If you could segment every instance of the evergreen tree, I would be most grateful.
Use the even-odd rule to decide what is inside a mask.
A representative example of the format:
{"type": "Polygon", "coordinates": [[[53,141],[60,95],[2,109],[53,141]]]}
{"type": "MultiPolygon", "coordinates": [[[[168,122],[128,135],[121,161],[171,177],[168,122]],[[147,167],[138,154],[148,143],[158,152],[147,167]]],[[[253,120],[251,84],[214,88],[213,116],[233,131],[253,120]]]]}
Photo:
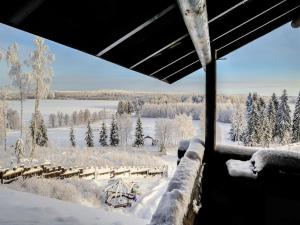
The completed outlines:
{"type": "Polygon", "coordinates": [[[117,122],[115,118],[115,116],[113,116],[112,119],[110,134],[110,145],[113,146],[118,146],[119,144],[119,131],[117,122]]]}
{"type": "Polygon", "coordinates": [[[135,138],[134,146],[141,147],[139,146],[144,146],[144,137],[142,123],[140,116],[138,116],[137,123],[136,122],[135,138]]]}
{"type": "Polygon", "coordinates": [[[94,147],[93,136],[92,130],[90,125],[90,121],[88,120],[87,130],[85,140],[88,148],[89,147],[94,147]]]}
{"type": "MultiPolygon", "coordinates": [[[[250,122],[252,106],[252,95],[250,92],[249,94],[246,101],[246,111],[245,115],[246,121],[246,126],[244,132],[243,130],[242,138],[244,145],[249,145],[250,139],[250,135],[252,127],[250,122]]],[[[233,136],[233,130],[232,132],[231,137],[233,141],[233,139],[232,134],[233,136]]]]}
{"type": "Polygon", "coordinates": [[[261,143],[264,147],[269,147],[272,141],[273,136],[272,133],[271,121],[269,117],[269,109],[267,108],[265,108],[263,116],[262,123],[261,143]]]}
{"type": "Polygon", "coordinates": [[[71,146],[74,147],[76,146],[76,144],[74,130],[73,126],[71,126],[70,131],[70,138],[71,146]]]}
{"type": "Polygon", "coordinates": [[[238,104],[236,107],[236,109],[233,114],[232,117],[232,121],[231,128],[229,133],[230,135],[230,139],[235,142],[236,141],[240,142],[239,141],[243,140],[244,122],[244,111],[242,107],[238,104]]]}
{"type": "Polygon", "coordinates": [[[106,126],[104,122],[103,121],[102,126],[100,131],[100,135],[99,142],[101,145],[101,146],[105,146],[109,145],[107,143],[107,138],[108,138],[106,126]]]}
{"type": "Polygon", "coordinates": [[[292,134],[292,141],[295,142],[299,142],[300,140],[300,92],[299,92],[295,107],[295,110],[293,115],[293,119],[292,134]]]}
{"type": "Polygon", "coordinates": [[[275,126],[276,124],[276,110],[275,108],[273,99],[270,99],[267,107],[267,115],[270,128],[270,131],[272,138],[271,142],[274,142],[276,130],[275,126]]]}
{"type": "Polygon", "coordinates": [[[279,132],[278,129],[280,122],[278,116],[278,112],[279,102],[277,97],[275,93],[273,93],[271,99],[272,103],[273,102],[275,114],[276,115],[275,124],[275,132],[273,134],[273,141],[275,142],[279,134],[277,133],[279,132]]]}
{"type": "Polygon", "coordinates": [[[278,115],[277,119],[278,121],[278,125],[277,130],[278,128],[278,133],[279,143],[283,145],[290,143],[291,137],[291,120],[290,113],[291,111],[288,104],[288,99],[287,92],[288,91],[284,90],[282,95],[280,98],[280,100],[278,108],[278,115]]]}
{"type": "Polygon", "coordinates": [[[260,119],[259,115],[258,98],[256,93],[254,93],[252,97],[252,101],[251,105],[250,112],[247,123],[246,136],[246,145],[252,146],[256,146],[259,142],[260,137],[259,136],[260,119]]]}
{"type": "Polygon", "coordinates": [[[43,146],[47,146],[48,141],[47,130],[44,121],[40,112],[35,116],[34,114],[33,116],[34,119],[31,120],[31,124],[30,126],[32,139],[34,140],[34,136],[35,138],[35,144],[36,144],[43,147],[43,146]],[[36,124],[35,126],[35,122],[36,120],[36,124]]]}
{"type": "Polygon", "coordinates": [[[256,129],[258,134],[263,134],[257,136],[257,144],[261,144],[265,141],[263,140],[265,136],[263,135],[264,133],[264,129],[263,124],[267,122],[267,118],[265,118],[266,113],[265,111],[266,107],[265,100],[264,102],[263,98],[259,97],[257,106],[258,114],[258,121],[256,129]]]}

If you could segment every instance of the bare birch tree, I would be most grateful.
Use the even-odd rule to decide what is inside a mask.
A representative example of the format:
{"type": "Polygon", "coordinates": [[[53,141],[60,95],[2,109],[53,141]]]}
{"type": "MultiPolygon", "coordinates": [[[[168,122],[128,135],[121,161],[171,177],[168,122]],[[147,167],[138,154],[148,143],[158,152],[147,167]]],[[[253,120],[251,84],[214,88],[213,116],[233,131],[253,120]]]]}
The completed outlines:
{"type": "MultiPolygon", "coordinates": [[[[30,55],[29,59],[25,63],[32,68],[31,75],[35,98],[34,122],[33,140],[36,140],[37,127],[39,110],[40,104],[40,100],[47,97],[52,79],[53,75],[53,71],[51,65],[54,61],[54,55],[49,51],[48,47],[44,42],[43,38],[37,36],[34,41],[35,49],[30,55]]],[[[35,152],[36,142],[32,141],[31,159],[35,152]]]]}

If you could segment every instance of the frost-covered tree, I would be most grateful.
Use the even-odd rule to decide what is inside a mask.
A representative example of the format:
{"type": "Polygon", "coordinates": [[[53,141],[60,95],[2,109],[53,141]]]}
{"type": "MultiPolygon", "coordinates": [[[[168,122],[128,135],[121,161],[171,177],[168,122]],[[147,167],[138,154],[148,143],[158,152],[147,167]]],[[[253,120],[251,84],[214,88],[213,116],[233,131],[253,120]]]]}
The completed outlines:
{"type": "Polygon", "coordinates": [[[117,112],[120,116],[121,115],[125,112],[124,107],[124,102],[123,101],[119,101],[118,104],[117,108],[117,112]]]}
{"type": "Polygon", "coordinates": [[[270,119],[269,110],[268,108],[265,108],[264,111],[262,118],[261,131],[261,144],[265,147],[269,147],[272,141],[273,137],[272,127],[274,123],[272,125],[272,120],[270,119]]]}
{"type": "Polygon", "coordinates": [[[291,139],[291,117],[290,115],[291,111],[288,104],[288,99],[287,92],[288,91],[284,90],[282,95],[280,98],[278,109],[278,114],[277,118],[278,122],[278,128],[277,126],[278,132],[279,143],[283,145],[290,143],[291,139]]]}
{"type": "Polygon", "coordinates": [[[139,147],[144,146],[144,138],[143,127],[142,122],[140,116],[138,116],[136,124],[135,133],[135,137],[134,146],[139,147]]]}
{"type": "Polygon", "coordinates": [[[66,113],[64,116],[64,125],[67,126],[68,126],[70,122],[70,118],[69,114],[66,113]]]}
{"type": "Polygon", "coordinates": [[[119,130],[119,134],[120,144],[123,146],[127,146],[130,139],[132,128],[132,123],[131,116],[128,114],[125,113],[120,115],[118,114],[117,118],[119,130]]]}
{"type": "Polygon", "coordinates": [[[235,142],[237,141],[238,142],[242,140],[242,136],[245,128],[245,121],[244,119],[245,111],[241,104],[236,104],[235,111],[233,112],[232,119],[231,127],[230,132],[230,139],[235,142]]]}
{"type": "Polygon", "coordinates": [[[30,127],[32,140],[35,140],[35,144],[36,144],[42,147],[47,146],[48,142],[47,128],[46,127],[42,116],[41,113],[38,113],[38,115],[35,115],[33,114],[30,127]]]}
{"type": "Polygon", "coordinates": [[[93,138],[94,138],[92,130],[90,123],[90,122],[88,119],[87,130],[85,138],[86,143],[87,147],[94,147],[94,145],[93,138]]]}
{"type": "Polygon", "coordinates": [[[292,141],[295,142],[299,142],[300,140],[300,92],[299,92],[295,107],[294,114],[293,113],[293,118],[292,135],[292,141]]]}
{"type": "Polygon", "coordinates": [[[195,128],[193,124],[193,121],[192,116],[189,116],[185,114],[180,114],[175,116],[175,124],[177,137],[175,138],[177,139],[176,142],[178,142],[185,139],[190,139],[194,137],[195,133],[195,128]]]}
{"type": "Polygon", "coordinates": [[[16,143],[15,146],[15,154],[17,159],[17,163],[20,163],[21,157],[25,156],[24,155],[24,144],[22,139],[20,138],[19,138],[16,143]]]}
{"type": "Polygon", "coordinates": [[[119,131],[118,124],[116,120],[114,115],[113,114],[112,119],[110,133],[110,145],[113,146],[118,146],[119,144],[119,131]]]}
{"type": "Polygon", "coordinates": [[[274,142],[275,141],[276,127],[275,128],[276,124],[276,117],[277,113],[275,107],[273,99],[271,98],[269,101],[267,108],[267,113],[266,117],[267,116],[270,128],[270,131],[272,138],[271,142],[274,142]]]}
{"type": "Polygon", "coordinates": [[[78,118],[77,111],[74,111],[72,114],[72,123],[73,125],[77,125],[78,123],[78,118]]]}
{"type": "Polygon", "coordinates": [[[0,133],[1,138],[4,142],[4,149],[6,152],[7,148],[7,129],[8,125],[7,120],[7,113],[8,109],[6,99],[7,101],[8,93],[8,88],[9,87],[5,86],[1,88],[0,89],[1,108],[1,113],[0,111],[2,122],[1,120],[0,133]]]}
{"type": "MultiPolygon", "coordinates": [[[[244,141],[245,145],[254,146],[255,146],[259,143],[260,137],[259,129],[260,127],[260,122],[258,102],[258,97],[256,93],[255,92],[252,96],[252,101],[250,111],[248,115],[247,113],[247,125],[246,129],[244,133],[244,141]]],[[[246,107],[248,107],[247,104],[246,107]]]]}
{"type": "Polygon", "coordinates": [[[76,142],[75,137],[74,130],[73,126],[71,126],[70,131],[70,139],[71,145],[72,147],[76,147],[76,142]]]}
{"type": "Polygon", "coordinates": [[[56,127],[57,122],[57,118],[55,114],[53,113],[52,112],[49,116],[49,122],[48,123],[49,127],[54,128],[56,127]]]}
{"type": "Polygon", "coordinates": [[[168,119],[160,118],[162,119],[158,119],[155,123],[155,137],[159,142],[160,151],[165,153],[166,151],[166,146],[171,143],[172,143],[172,140],[174,132],[175,126],[174,127],[174,122],[172,119],[168,119]]]}
{"type": "Polygon", "coordinates": [[[90,120],[91,114],[89,110],[90,109],[86,109],[84,112],[84,122],[88,122],[86,121],[90,120]]]}
{"type": "MultiPolygon", "coordinates": [[[[34,41],[35,49],[30,55],[29,59],[25,63],[32,68],[31,75],[31,82],[33,86],[35,98],[34,123],[34,130],[36,130],[37,120],[37,116],[39,113],[40,104],[40,100],[47,97],[52,79],[53,71],[51,66],[54,61],[54,55],[49,51],[48,47],[44,42],[43,38],[37,36],[34,41]]],[[[32,140],[31,158],[34,155],[36,142],[32,140]]],[[[34,132],[33,140],[35,140],[37,132],[34,132]]]]}
{"type": "Polygon", "coordinates": [[[57,119],[58,127],[62,127],[64,122],[64,114],[61,112],[57,112],[57,119]]]}
{"type": "Polygon", "coordinates": [[[6,60],[9,67],[9,71],[8,75],[12,82],[12,85],[17,88],[19,93],[20,107],[20,115],[21,113],[20,122],[20,136],[22,139],[23,131],[23,102],[29,90],[30,80],[30,74],[23,71],[22,66],[22,64],[20,60],[18,47],[19,46],[15,43],[10,46],[9,46],[6,57],[6,60]]]}
{"type": "Polygon", "coordinates": [[[277,97],[275,93],[273,93],[271,99],[271,100],[273,103],[276,117],[275,124],[275,132],[273,134],[273,141],[277,141],[275,140],[278,139],[278,134],[279,136],[278,132],[279,132],[278,128],[280,123],[278,116],[278,114],[279,102],[277,97]]]}
{"type": "Polygon", "coordinates": [[[100,132],[100,136],[99,141],[100,145],[104,147],[109,145],[107,143],[107,138],[108,138],[106,125],[103,121],[102,124],[100,132]]]}

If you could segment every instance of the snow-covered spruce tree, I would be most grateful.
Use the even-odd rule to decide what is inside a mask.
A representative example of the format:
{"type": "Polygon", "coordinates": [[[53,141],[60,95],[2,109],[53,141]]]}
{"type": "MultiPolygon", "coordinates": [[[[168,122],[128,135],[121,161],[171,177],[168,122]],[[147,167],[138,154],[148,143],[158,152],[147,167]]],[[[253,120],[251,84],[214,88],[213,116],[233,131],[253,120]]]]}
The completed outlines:
{"type": "Polygon", "coordinates": [[[75,138],[74,130],[73,126],[71,126],[70,131],[70,139],[71,145],[72,147],[76,147],[76,143],[75,138]]]}
{"type": "Polygon", "coordinates": [[[88,119],[87,130],[85,139],[87,147],[94,147],[94,145],[93,138],[94,138],[91,126],[90,127],[90,122],[88,119]]]}
{"type": "Polygon", "coordinates": [[[271,99],[270,99],[268,104],[267,107],[267,115],[270,128],[270,131],[272,138],[271,142],[273,143],[275,138],[276,128],[275,129],[276,121],[276,114],[277,116],[276,110],[274,105],[274,101],[271,99]]]}
{"type": "MultiPolygon", "coordinates": [[[[247,98],[245,106],[246,106],[245,117],[245,128],[243,132],[242,139],[243,142],[245,146],[249,145],[250,139],[251,124],[250,123],[251,114],[252,106],[252,95],[250,92],[247,98]]],[[[232,135],[234,135],[233,130],[231,135],[230,133],[231,140],[235,140],[234,139],[232,135]]]]}
{"type": "Polygon", "coordinates": [[[111,124],[110,135],[110,145],[113,146],[118,146],[119,144],[119,130],[117,122],[114,115],[113,115],[111,124]]]}
{"type": "Polygon", "coordinates": [[[259,122],[257,124],[258,127],[256,128],[259,135],[257,137],[257,144],[259,145],[263,143],[265,141],[263,140],[265,136],[263,135],[264,133],[264,128],[263,126],[264,122],[267,122],[267,118],[264,118],[265,114],[266,116],[265,108],[266,110],[266,106],[265,102],[262,97],[259,97],[258,100],[257,109],[258,107],[258,118],[259,122]]]}
{"type": "Polygon", "coordinates": [[[119,101],[118,104],[117,108],[117,112],[120,116],[121,115],[124,113],[124,102],[123,101],[119,101]]]}
{"type": "Polygon", "coordinates": [[[107,130],[106,126],[104,122],[102,122],[102,124],[100,132],[100,136],[99,141],[100,145],[104,147],[107,146],[108,146],[107,141],[108,136],[107,134],[107,130]]]}
{"type": "Polygon", "coordinates": [[[300,92],[299,92],[295,107],[295,110],[293,115],[293,119],[292,134],[292,142],[300,142],[300,92]]]}
{"type": "MultiPolygon", "coordinates": [[[[39,114],[40,100],[47,97],[49,90],[50,84],[52,80],[53,72],[51,65],[54,61],[54,55],[49,52],[48,46],[44,43],[44,39],[40,37],[36,36],[34,41],[35,49],[30,55],[29,59],[25,63],[32,68],[30,79],[33,86],[35,98],[35,105],[34,116],[35,114],[34,120],[35,120],[33,129],[36,130],[37,120],[37,115],[39,114]]],[[[34,134],[32,144],[32,149],[30,154],[31,158],[34,156],[36,143],[35,141],[37,132],[33,132],[34,134]]]]}
{"type": "Polygon", "coordinates": [[[230,132],[230,139],[235,142],[237,141],[238,142],[242,140],[242,138],[243,132],[245,128],[244,113],[245,115],[243,107],[239,104],[237,104],[235,108],[235,110],[232,115],[232,122],[230,132]]]}
{"type": "Polygon", "coordinates": [[[20,138],[19,138],[16,143],[15,146],[15,154],[17,159],[17,163],[19,163],[21,159],[22,156],[23,158],[24,154],[24,144],[22,139],[20,138]]]}
{"type": "Polygon", "coordinates": [[[261,143],[263,147],[269,147],[272,141],[273,136],[272,133],[271,121],[269,115],[269,109],[267,108],[265,108],[262,118],[261,135],[261,143]]]}
{"type": "Polygon", "coordinates": [[[18,45],[15,43],[10,46],[9,46],[6,57],[7,64],[9,65],[9,71],[8,75],[12,81],[12,85],[17,88],[19,93],[20,107],[20,115],[21,113],[20,122],[20,136],[22,139],[23,129],[23,102],[29,90],[30,80],[30,74],[22,71],[22,64],[20,60],[19,55],[18,45]]]}
{"type": "Polygon", "coordinates": [[[278,125],[277,130],[278,128],[278,133],[279,143],[283,145],[290,143],[291,139],[291,125],[292,127],[291,121],[291,117],[290,115],[291,111],[288,104],[288,99],[287,92],[288,91],[284,90],[282,95],[280,98],[280,100],[278,108],[278,115],[277,117],[278,121],[278,125]]]}
{"type": "Polygon", "coordinates": [[[32,140],[35,140],[35,144],[39,145],[39,146],[43,147],[47,146],[48,141],[47,130],[43,119],[41,113],[39,113],[36,115],[33,114],[33,118],[32,118],[30,127],[32,140]]]}
{"type": "Polygon", "coordinates": [[[278,119],[278,112],[279,102],[277,97],[275,93],[273,93],[271,99],[271,100],[273,103],[276,117],[275,124],[275,132],[273,134],[273,142],[276,142],[278,138],[278,131],[279,133],[278,129],[280,121],[278,119]]]}
{"type": "Polygon", "coordinates": [[[135,133],[135,137],[134,146],[139,147],[144,146],[144,137],[142,123],[140,116],[138,116],[136,126],[135,133]]]}
{"type": "Polygon", "coordinates": [[[255,146],[258,144],[259,138],[259,127],[260,127],[259,123],[260,121],[258,107],[258,98],[256,93],[254,93],[252,97],[251,109],[250,112],[247,123],[247,127],[245,133],[245,141],[246,145],[251,146],[255,146]]]}

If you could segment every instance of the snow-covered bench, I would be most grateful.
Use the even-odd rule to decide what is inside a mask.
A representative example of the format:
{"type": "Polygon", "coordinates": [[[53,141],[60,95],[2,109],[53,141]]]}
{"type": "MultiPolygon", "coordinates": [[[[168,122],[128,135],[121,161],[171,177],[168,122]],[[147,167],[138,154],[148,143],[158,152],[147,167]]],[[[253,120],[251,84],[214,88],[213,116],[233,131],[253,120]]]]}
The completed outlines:
{"type": "Polygon", "coordinates": [[[150,225],[171,225],[188,224],[187,221],[192,221],[195,215],[194,211],[198,209],[197,205],[199,200],[200,188],[199,186],[201,181],[202,173],[202,163],[204,151],[204,148],[199,139],[194,139],[190,141],[190,142],[187,150],[180,162],[173,177],[170,181],[166,191],[163,195],[161,200],[156,211],[152,217],[150,225]]]}

